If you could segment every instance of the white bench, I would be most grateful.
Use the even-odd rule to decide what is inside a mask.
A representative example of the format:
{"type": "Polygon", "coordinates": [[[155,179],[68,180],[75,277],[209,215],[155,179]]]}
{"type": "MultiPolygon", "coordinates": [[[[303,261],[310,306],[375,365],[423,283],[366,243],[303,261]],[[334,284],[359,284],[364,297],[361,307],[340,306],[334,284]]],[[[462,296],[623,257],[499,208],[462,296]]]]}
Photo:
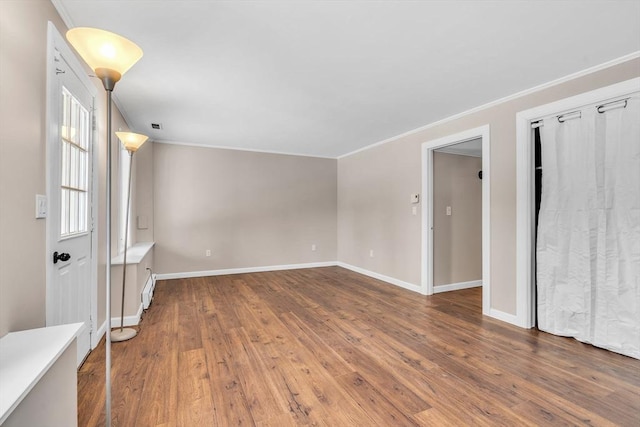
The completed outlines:
{"type": "Polygon", "coordinates": [[[0,339],[0,423],[3,427],[20,426],[77,426],[77,378],[76,355],[76,335],[83,323],[77,323],[9,333],[0,339]]]}

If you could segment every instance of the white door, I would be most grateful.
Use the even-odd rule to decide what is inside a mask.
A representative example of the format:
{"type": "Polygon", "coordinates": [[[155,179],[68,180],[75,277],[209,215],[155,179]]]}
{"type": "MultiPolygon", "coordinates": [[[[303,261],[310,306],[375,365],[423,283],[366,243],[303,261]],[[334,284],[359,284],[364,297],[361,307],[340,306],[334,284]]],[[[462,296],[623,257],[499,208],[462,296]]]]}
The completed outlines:
{"type": "Polygon", "coordinates": [[[57,96],[57,102],[51,103],[50,132],[48,155],[48,203],[47,229],[49,245],[47,296],[47,326],[80,322],[84,324],[77,336],[78,366],[90,351],[92,327],[91,317],[92,223],[91,207],[92,199],[92,178],[93,160],[92,150],[93,120],[92,115],[94,99],[62,55],[56,50],[55,59],[55,83],[50,90],[50,96],[57,96]]]}

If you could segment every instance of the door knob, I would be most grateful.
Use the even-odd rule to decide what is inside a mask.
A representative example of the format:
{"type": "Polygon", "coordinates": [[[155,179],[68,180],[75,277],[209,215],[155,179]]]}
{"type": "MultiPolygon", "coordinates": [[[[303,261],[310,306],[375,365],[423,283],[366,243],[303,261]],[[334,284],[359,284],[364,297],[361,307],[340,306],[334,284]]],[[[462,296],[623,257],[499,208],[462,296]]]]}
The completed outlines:
{"type": "Polygon", "coordinates": [[[55,264],[59,261],[57,260],[64,261],[68,261],[70,258],[70,254],[66,253],[58,253],[56,250],[53,255],[53,263],[55,264]]]}

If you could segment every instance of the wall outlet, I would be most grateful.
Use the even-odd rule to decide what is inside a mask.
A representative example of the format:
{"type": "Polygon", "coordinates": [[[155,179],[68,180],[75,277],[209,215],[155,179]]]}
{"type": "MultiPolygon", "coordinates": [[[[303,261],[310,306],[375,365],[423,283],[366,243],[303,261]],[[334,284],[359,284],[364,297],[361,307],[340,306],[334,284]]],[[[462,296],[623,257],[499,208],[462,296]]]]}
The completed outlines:
{"type": "Polygon", "coordinates": [[[416,206],[412,206],[412,215],[415,215],[413,216],[417,215],[417,208],[416,206]]]}
{"type": "Polygon", "coordinates": [[[211,250],[209,249],[208,248],[205,252],[205,256],[208,257],[212,256],[211,255],[211,250]]]}
{"type": "Polygon", "coordinates": [[[452,214],[452,210],[451,206],[447,206],[446,209],[446,214],[447,216],[451,216],[452,214]]]}
{"type": "Polygon", "coordinates": [[[371,250],[370,248],[369,255],[372,259],[374,256],[374,250],[372,249],[371,250]]]}
{"type": "Polygon", "coordinates": [[[316,244],[312,244],[311,247],[311,251],[316,251],[317,247],[316,248],[316,244]]]}

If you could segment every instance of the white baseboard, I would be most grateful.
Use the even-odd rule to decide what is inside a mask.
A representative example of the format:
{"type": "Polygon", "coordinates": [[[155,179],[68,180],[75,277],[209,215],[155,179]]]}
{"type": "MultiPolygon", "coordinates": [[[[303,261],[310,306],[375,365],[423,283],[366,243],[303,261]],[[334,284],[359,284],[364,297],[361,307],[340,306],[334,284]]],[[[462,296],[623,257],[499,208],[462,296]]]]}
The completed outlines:
{"type": "MultiPolygon", "coordinates": [[[[253,267],[187,272],[158,274],[154,274],[151,290],[151,298],[157,280],[164,280],[237,274],[311,268],[337,266],[380,280],[417,293],[423,293],[421,286],[345,263],[336,261],[323,262],[253,267]]],[[[477,280],[434,287],[434,293],[474,287],[482,285],[482,280],[477,280]]],[[[494,309],[490,309],[488,316],[520,327],[517,316],[494,309]]],[[[128,316],[124,318],[124,326],[133,326],[139,323],[144,307],[141,302],[138,312],[135,316],[128,316]]],[[[97,339],[91,341],[93,349],[105,333],[106,321],[97,331],[97,339]]],[[[112,327],[120,324],[120,318],[112,318],[112,327]]],[[[146,282],[145,287],[146,292],[149,282],[146,282]]]]}
{"type": "MultiPolygon", "coordinates": [[[[125,316],[123,319],[123,326],[134,326],[138,325],[142,316],[143,310],[143,305],[141,302],[138,309],[136,315],[130,316],[125,316]]],[[[121,321],[120,317],[112,317],[111,322],[112,328],[117,327],[115,326],[120,326],[120,321],[121,321]]]]}
{"type": "MultiPolygon", "coordinates": [[[[123,320],[123,326],[135,326],[139,324],[143,311],[143,304],[141,303],[136,314],[132,316],[125,316],[123,320]]],[[[91,344],[92,350],[95,349],[98,344],[104,335],[106,330],[106,319],[98,329],[95,340],[92,335],[91,344]]],[[[120,326],[120,317],[111,317],[111,325],[112,329],[120,326]]]]}
{"type": "Polygon", "coordinates": [[[365,269],[341,262],[337,262],[337,266],[374,278],[415,292],[422,293],[422,287],[408,282],[407,282],[388,276],[373,272],[365,269]]]}
{"type": "Polygon", "coordinates": [[[96,335],[92,334],[91,341],[91,348],[92,350],[96,348],[105,333],[106,325],[106,319],[94,334],[96,335]]]}
{"type": "Polygon", "coordinates": [[[461,282],[443,285],[435,286],[433,290],[434,294],[437,293],[452,291],[465,289],[482,286],[482,280],[472,280],[474,281],[461,282]]]}
{"type": "Polygon", "coordinates": [[[323,267],[335,266],[339,266],[361,274],[381,280],[386,282],[415,292],[422,293],[421,287],[407,282],[377,273],[348,264],[336,261],[326,261],[328,262],[304,263],[299,264],[277,265],[214,270],[189,272],[169,273],[159,273],[155,275],[155,280],[164,280],[188,278],[249,273],[274,271],[323,267]]]}
{"type": "Polygon", "coordinates": [[[502,311],[491,308],[489,311],[488,316],[514,325],[517,326],[522,326],[518,323],[518,319],[516,315],[511,314],[503,312],[502,311]]]}
{"type": "Polygon", "coordinates": [[[164,280],[188,278],[227,275],[246,273],[262,272],[286,270],[334,266],[339,264],[335,261],[329,261],[327,262],[305,263],[298,264],[278,265],[225,269],[203,271],[168,273],[159,273],[155,275],[157,280],[164,280]]]}

